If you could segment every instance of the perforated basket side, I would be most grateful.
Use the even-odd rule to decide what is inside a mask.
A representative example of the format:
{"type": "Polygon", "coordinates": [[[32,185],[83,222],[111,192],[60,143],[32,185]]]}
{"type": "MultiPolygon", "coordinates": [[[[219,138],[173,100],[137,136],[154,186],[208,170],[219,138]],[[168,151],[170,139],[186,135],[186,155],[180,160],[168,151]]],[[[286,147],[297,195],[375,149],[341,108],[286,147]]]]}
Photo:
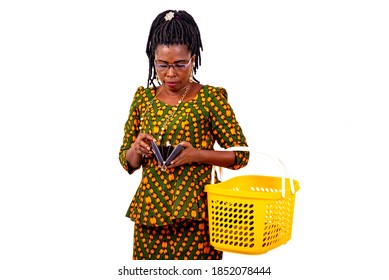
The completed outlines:
{"type": "Polygon", "coordinates": [[[209,208],[209,216],[210,236],[211,244],[216,248],[223,251],[242,252],[248,252],[252,251],[258,241],[258,235],[254,232],[258,222],[255,218],[256,205],[249,199],[245,199],[243,198],[238,201],[232,197],[216,195],[209,194],[208,198],[209,208]]]}
{"type": "Polygon", "coordinates": [[[267,204],[265,211],[265,220],[263,225],[262,234],[262,248],[266,251],[273,249],[285,243],[291,239],[293,221],[293,217],[295,196],[293,195],[287,195],[284,199],[280,199],[267,204]]]}
{"type": "Polygon", "coordinates": [[[209,224],[210,228],[210,237],[211,243],[216,249],[226,251],[249,254],[262,254],[287,242],[291,236],[294,202],[294,195],[289,195],[283,199],[275,200],[266,200],[226,196],[208,193],[209,224]]]}

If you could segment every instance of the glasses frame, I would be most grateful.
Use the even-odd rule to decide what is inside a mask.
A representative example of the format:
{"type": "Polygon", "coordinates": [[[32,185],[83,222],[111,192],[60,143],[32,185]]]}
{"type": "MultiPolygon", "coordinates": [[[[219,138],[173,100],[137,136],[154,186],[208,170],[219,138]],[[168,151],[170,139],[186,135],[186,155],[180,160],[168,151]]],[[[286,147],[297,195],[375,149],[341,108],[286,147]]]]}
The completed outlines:
{"type": "Polygon", "coordinates": [[[165,63],[158,63],[155,61],[154,60],[154,65],[156,69],[163,72],[167,72],[171,68],[176,71],[183,71],[187,69],[192,62],[192,56],[187,63],[171,63],[173,64],[165,63]],[[165,67],[167,68],[164,68],[165,67]]]}

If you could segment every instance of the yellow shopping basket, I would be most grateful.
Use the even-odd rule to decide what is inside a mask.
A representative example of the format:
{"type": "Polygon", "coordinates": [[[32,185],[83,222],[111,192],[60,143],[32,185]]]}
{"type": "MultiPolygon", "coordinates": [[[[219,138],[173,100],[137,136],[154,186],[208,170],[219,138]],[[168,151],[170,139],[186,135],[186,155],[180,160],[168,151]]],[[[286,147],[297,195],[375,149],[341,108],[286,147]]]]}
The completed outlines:
{"type": "MultiPolygon", "coordinates": [[[[212,246],[219,250],[247,254],[262,254],[283,244],[291,239],[292,228],[295,198],[295,192],[299,190],[299,186],[298,181],[288,178],[288,173],[284,164],[277,158],[264,153],[260,153],[273,158],[278,162],[282,173],[282,177],[278,177],[257,175],[243,175],[234,177],[222,182],[215,184],[213,170],[211,184],[205,186],[208,198],[208,208],[210,235],[210,241],[212,246]]],[[[241,151],[243,150],[250,151],[241,147],[235,147],[226,150],[241,151]]]]}

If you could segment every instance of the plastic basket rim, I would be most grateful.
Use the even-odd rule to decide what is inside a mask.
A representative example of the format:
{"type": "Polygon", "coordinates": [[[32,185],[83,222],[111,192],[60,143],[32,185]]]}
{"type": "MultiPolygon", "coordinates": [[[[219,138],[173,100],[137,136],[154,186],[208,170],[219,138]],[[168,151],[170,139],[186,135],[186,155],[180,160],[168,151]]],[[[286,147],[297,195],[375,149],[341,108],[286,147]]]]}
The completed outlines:
{"type": "MultiPolygon", "coordinates": [[[[209,184],[205,185],[204,191],[211,194],[218,196],[223,196],[238,197],[252,199],[278,199],[282,198],[282,191],[274,192],[263,192],[255,191],[237,190],[233,190],[224,186],[230,182],[237,180],[241,177],[260,177],[264,178],[282,180],[282,177],[263,175],[241,175],[225,180],[225,181],[213,184],[209,184]]],[[[295,190],[294,194],[292,194],[290,190],[290,185],[286,190],[287,195],[291,195],[295,195],[298,190],[300,189],[298,180],[294,179],[293,178],[293,182],[295,190]]],[[[284,178],[288,186],[289,183],[289,178],[284,178]]]]}

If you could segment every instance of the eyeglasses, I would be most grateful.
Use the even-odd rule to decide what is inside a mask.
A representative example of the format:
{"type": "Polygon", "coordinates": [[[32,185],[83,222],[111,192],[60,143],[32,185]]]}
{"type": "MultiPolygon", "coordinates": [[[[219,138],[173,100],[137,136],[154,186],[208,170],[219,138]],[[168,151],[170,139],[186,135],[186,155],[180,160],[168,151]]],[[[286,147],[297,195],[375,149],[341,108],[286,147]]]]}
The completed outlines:
{"type": "Polygon", "coordinates": [[[191,64],[192,58],[186,63],[172,63],[174,64],[160,63],[154,62],[154,64],[157,70],[162,71],[168,71],[170,68],[171,66],[174,70],[181,71],[182,71],[188,68],[189,65],[191,64]]]}

